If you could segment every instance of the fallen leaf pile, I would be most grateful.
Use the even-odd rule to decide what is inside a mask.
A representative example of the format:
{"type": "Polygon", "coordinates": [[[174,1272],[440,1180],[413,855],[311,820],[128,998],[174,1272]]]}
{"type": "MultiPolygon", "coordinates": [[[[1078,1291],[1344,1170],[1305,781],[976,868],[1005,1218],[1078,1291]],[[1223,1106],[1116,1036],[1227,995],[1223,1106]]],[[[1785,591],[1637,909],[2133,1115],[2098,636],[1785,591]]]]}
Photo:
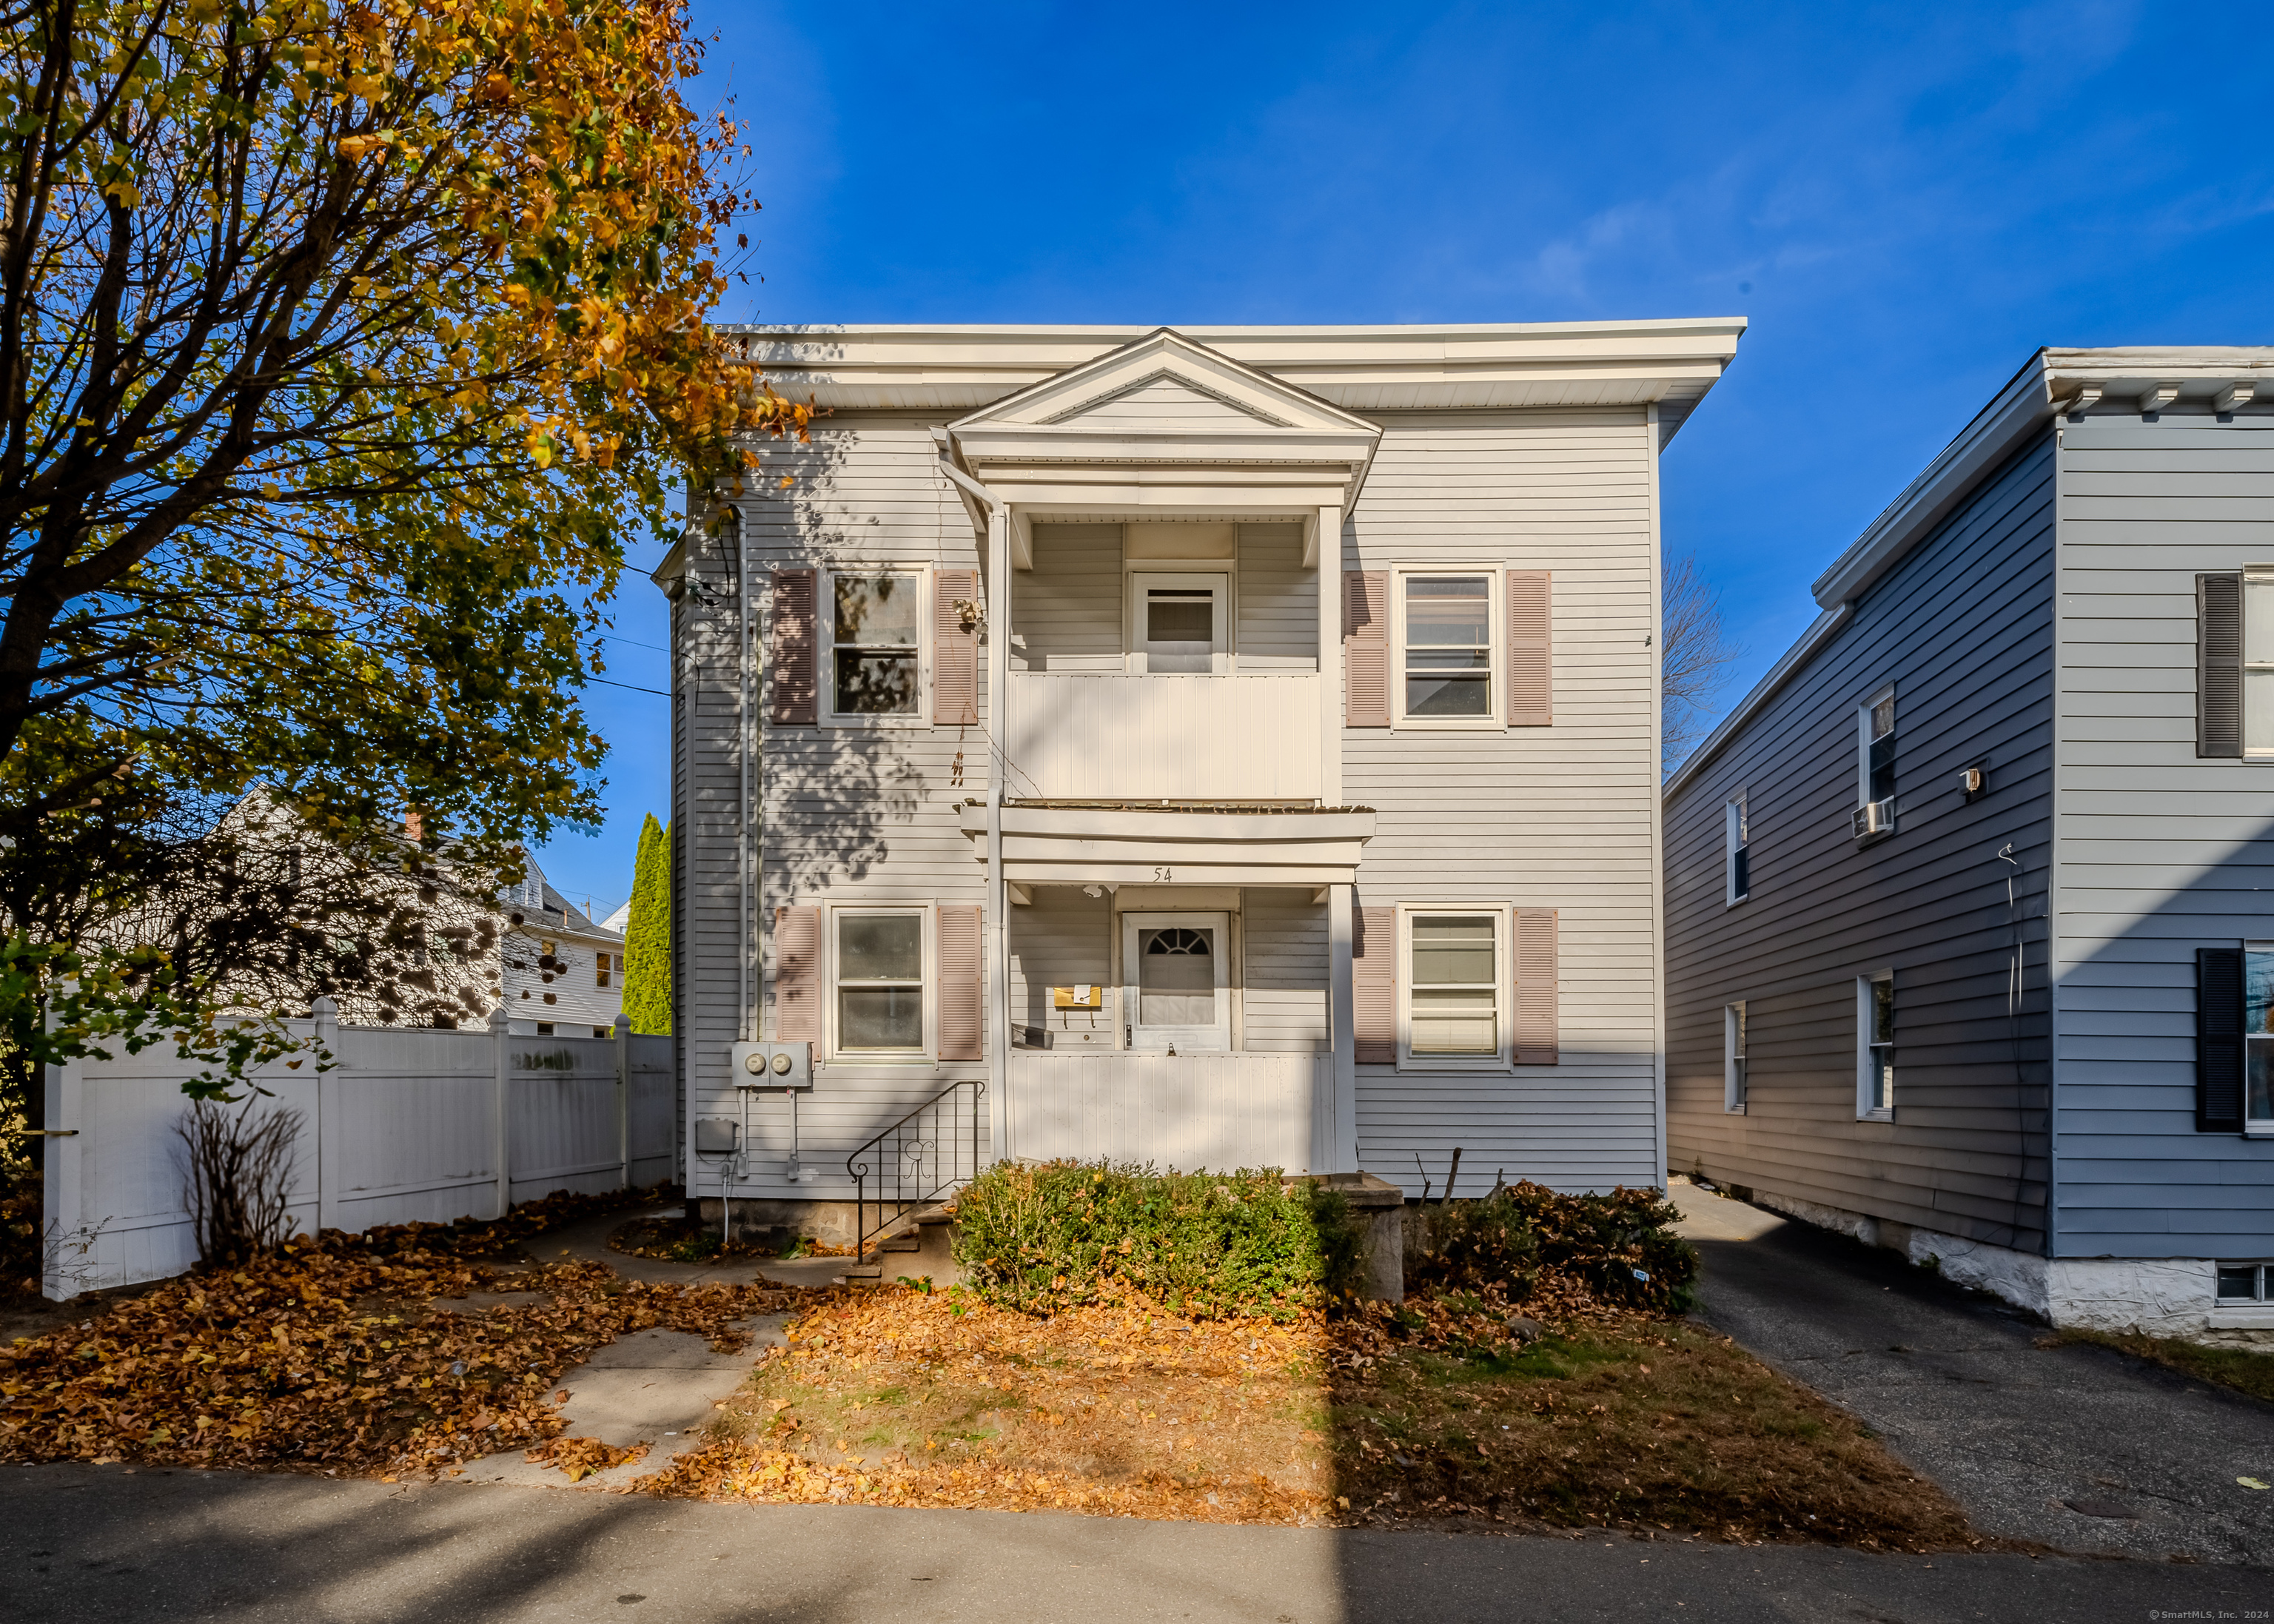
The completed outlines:
{"type": "Polygon", "coordinates": [[[553,1435],[561,1424],[552,1393],[558,1373],[614,1338],[654,1326],[695,1333],[725,1351],[747,1342],[732,1321],[800,1304],[809,1295],[779,1286],[664,1285],[626,1282],[599,1263],[560,1263],[508,1275],[449,1253],[409,1245],[401,1232],[305,1240],[234,1270],[191,1274],[112,1305],[98,1318],[0,1350],[0,1461],[117,1461],[383,1474],[433,1470],[553,1435]],[[452,1310],[447,1302],[498,1288],[540,1295],[538,1301],[452,1310]]]}
{"type": "Polygon", "coordinates": [[[585,1476],[642,1460],[648,1454],[648,1446],[643,1443],[627,1447],[610,1446],[598,1438],[562,1436],[552,1439],[526,1452],[524,1458],[532,1463],[552,1466],[563,1472],[571,1483],[581,1481],[585,1476]]]}

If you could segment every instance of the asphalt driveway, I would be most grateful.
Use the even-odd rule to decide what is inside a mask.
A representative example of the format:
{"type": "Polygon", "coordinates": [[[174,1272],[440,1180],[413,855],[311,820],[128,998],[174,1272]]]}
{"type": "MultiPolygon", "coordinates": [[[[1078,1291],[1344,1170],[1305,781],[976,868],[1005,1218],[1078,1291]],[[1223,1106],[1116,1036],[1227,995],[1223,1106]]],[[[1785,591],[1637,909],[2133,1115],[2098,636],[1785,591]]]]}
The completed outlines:
{"type": "Polygon", "coordinates": [[[2098,1347],[2037,1347],[2046,1329],[2015,1309],[1954,1287],[1895,1255],[1679,1183],[1671,1192],[1703,1257],[1700,1319],[1865,1420],[1907,1461],[1946,1488],[1984,1530],[2078,1552],[2274,1567],[2274,1494],[2238,1485],[2242,1476],[2274,1484],[2274,1407],[2098,1347]]]}

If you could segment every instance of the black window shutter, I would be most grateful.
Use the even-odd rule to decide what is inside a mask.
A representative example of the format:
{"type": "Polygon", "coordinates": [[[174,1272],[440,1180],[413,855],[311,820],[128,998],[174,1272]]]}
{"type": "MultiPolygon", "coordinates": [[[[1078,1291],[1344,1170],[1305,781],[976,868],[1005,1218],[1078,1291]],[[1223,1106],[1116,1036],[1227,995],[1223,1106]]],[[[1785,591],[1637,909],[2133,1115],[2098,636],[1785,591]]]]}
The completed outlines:
{"type": "Polygon", "coordinates": [[[2198,612],[2198,757],[2240,758],[2242,755],[2242,680],[2241,581],[2240,574],[2197,575],[2198,612]]]}
{"type": "Polygon", "coordinates": [[[2202,1132],[2240,1132],[2243,1126],[2244,1040],[2244,953],[2236,948],[2197,949],[2197,1129],[2202,1132]]]}

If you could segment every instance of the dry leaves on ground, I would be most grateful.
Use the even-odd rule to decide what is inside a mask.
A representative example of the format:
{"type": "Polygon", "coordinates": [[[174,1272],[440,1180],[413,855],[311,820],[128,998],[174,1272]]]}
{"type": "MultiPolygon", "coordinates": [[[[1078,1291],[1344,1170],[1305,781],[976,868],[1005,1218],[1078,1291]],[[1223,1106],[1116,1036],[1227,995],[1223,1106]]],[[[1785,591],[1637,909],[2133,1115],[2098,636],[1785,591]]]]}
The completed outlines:
{"type": "Polygon", "coordinates": [[[531,1463],[552,1466],[563,1472],[571,1483],[578,1482],[587,1476],[644,1459],[649,1451],[645,1443],[624,1447],[611,1446],[598,1438],[561,1436],[552,1439],[526,1452],[524,1458],[531,1463]]]}

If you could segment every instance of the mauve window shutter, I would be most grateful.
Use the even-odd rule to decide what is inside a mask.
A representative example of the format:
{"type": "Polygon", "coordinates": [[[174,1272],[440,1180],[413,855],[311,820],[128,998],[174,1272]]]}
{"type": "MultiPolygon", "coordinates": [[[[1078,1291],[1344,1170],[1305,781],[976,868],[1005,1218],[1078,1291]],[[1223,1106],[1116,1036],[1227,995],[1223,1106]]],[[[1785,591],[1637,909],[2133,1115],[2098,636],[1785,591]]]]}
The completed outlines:
{"type": "Polygon", "coordinates": [[[815,906],[777,908],[775,932],[775,1036],[778,1041],[820,1041],[820,960],[822,947],[821,908],[815,906]]]}
{"type": "Polygon", "coordinates": [[[1389,659],[1387,633],[1388,572],[1345,571],[1344,622],[1347,727],[1387,727],[1389,724],[1389,659]]]}
{"type": "Polygon", "coordinates": [[[1559,1064],[1557,911],[1550,909],[1518,908],[1517,917],[1517,967],[1515,1064],[1524,1065],[1554,1065],[1559,1064]]]}
{"type": "Polygon", "coordinates": [[[1507,572],[1508,726],[1544,726],[1552,725],[1551,572],[1510,570],[1507,572]]]}
{"type": "Polygon", "coordinates": [[[770,656],[770,719],[776,726],[814,726],[817,721],[816,667],[817,635],[816,619],[817,571],[809,568],[776,571],[772,578],[772,621],[770,656]]]}
{"type": "Polygon", "coordinates": [[[2241,577],[2237,574],[2197,575],[2198,615],[2198,758],[2240,758],[2242,755],[2242,643],[2241,577]]]}
{"type": "Polygon", "coordinates": [[[942,1061],[975,1061],[983,1059],[983,981],[981,921],[983,910],[977,906],[960,905],[937,907],[938,1015],[938,1058],[942,1061]]]}
{"type": "Polygon", "coordinates": [[[942,569],[934,574],[935,598],[933,638],[933,720],[936,724],[960,725],[976,724],[976,629],[966,631],[960,613],[954,607],[959,600],[975,601],[978,593],[976,571],[942,569]]]}
{"type": "Polygon", "coordinates": [[[1367,907],[1356,911],[1357,929],[1353,945],[1353,1036],[1355,1060],[1360,1064],[1395,1064],[1397,1058],[1396,991],[1397,915],[1395,907],[1367,907]]]}
{"type": "Polygon", "coordinates": [[[2244,1126],[2245,1019],[2245,954],[2238,948],[2197,949],[2197,1130],[2203,1132],[2240,1132],[2244,1126]]]}

